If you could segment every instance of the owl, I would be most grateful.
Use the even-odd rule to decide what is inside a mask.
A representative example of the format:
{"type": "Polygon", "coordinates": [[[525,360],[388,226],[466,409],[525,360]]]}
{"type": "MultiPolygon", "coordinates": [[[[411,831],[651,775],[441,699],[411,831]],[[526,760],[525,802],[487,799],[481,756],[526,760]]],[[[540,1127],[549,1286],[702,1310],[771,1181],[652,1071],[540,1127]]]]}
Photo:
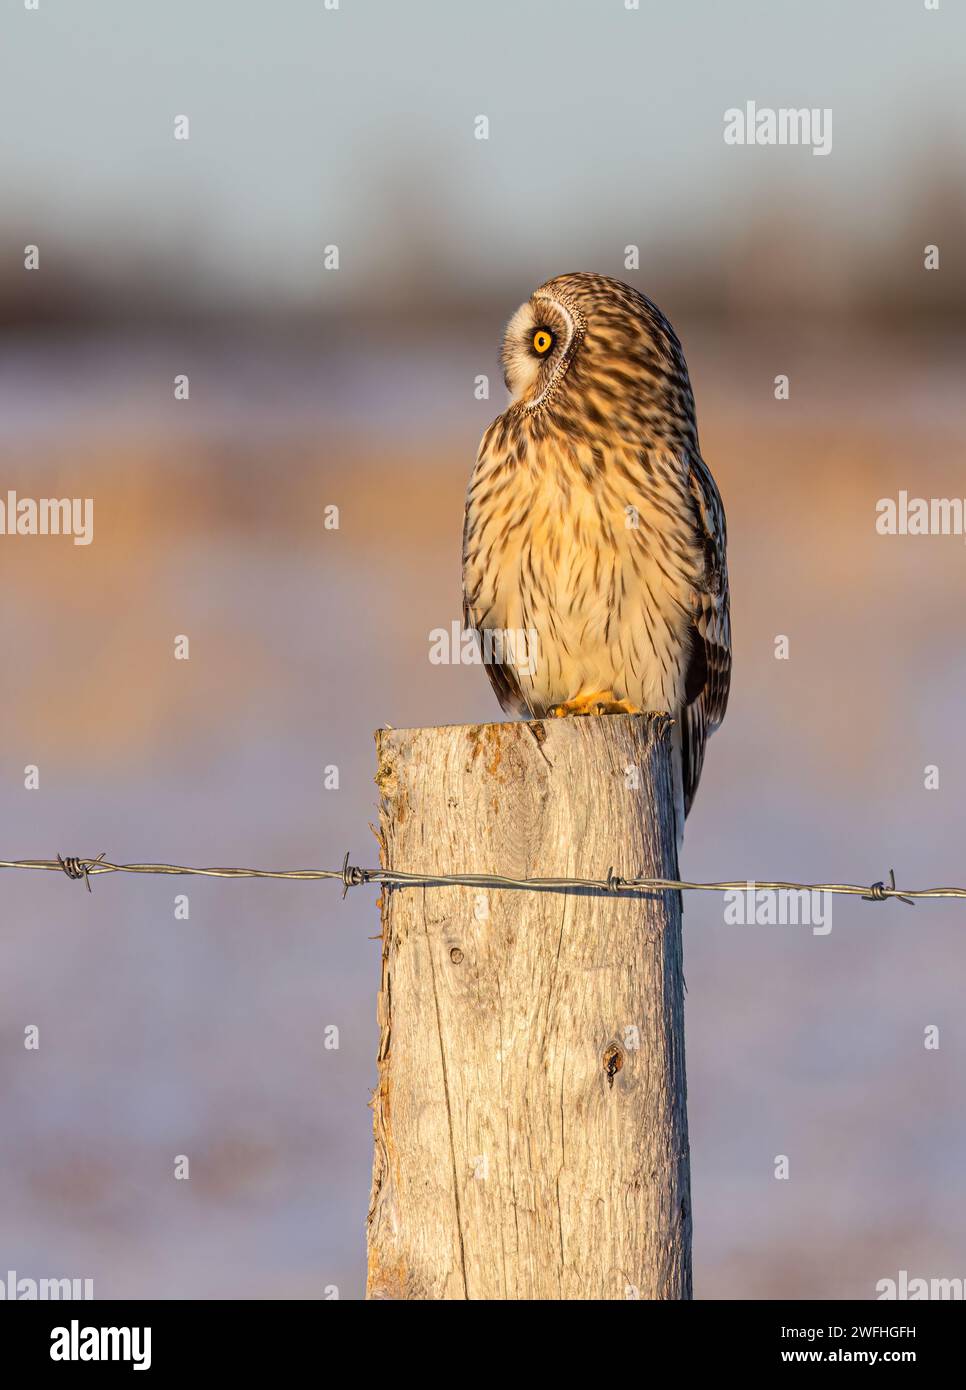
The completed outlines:
{"type": "Polygon", "coordinates": [[[716,484],[700,455],[692,390],[682,348],[669,322],[651,301],[619,280],[592,273],[569,273],[547,281],[514,313],[506,329],[501,358],[511,403],[483,435],[467,494],[463,543],[464,624],[476,632],[489,678],[504,711],[526,719],[667,710],[672,715],[678,841],[701,774],[706,740],[723,720],[729,692],[731,663],[725,515],[716,484]]]}

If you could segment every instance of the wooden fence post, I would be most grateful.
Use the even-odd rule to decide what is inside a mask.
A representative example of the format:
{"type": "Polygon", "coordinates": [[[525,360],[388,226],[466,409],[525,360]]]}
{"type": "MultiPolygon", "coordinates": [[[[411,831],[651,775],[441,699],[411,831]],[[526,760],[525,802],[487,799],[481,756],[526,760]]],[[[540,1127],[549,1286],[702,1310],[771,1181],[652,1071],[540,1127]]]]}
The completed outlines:
{"type": "MultiPolygon", "coordinates": [[[[370,1299],[679,1299],[691,1297],[691,1214],[685,1085],[680,894],[619,895],[601,892],[433,886],[382,890],[383,945],[378,1086],[373,1099],[375,1154],[368,1232],[370,1299]]],[[[614,716],[377,732],[383,867],[410,871],[605,878],[611,866],[621,876],[677,877],[667,716],[614,716]]]]}

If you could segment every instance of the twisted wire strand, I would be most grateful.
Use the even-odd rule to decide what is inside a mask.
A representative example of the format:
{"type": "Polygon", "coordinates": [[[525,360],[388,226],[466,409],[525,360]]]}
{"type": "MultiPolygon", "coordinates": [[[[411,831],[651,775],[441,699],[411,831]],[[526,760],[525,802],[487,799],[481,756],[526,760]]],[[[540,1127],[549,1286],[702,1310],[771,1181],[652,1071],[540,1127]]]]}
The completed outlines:
{"type": "Polygon", "coordinates": [[[348,852],[340,869],[301,869],[271,870],[242,867],[197,867],[159,863],[116,864],[106,859],[104,852],[93,858],[57,855],[54,859],[0,860],[0,868],[64,873],[71,880],[83,880],[90,892],[90,879],[96,875],[118,873],[198,876],[217,878],[258,878],[303,881],[335,880],[343,883],[343,898],[350,888],[369,883],[398,887],[458,886],[501,889],[566,890],[573,888],[595,890],[614,894],[670,890],[711,892],[760,891],[806,891],[858,897],[866,901],[878,902],[896,899],[914,907],[914,900],[948,898],[966,899],[966,887],[898,888],[891,869],[888,883],[880,880],[870,885],[749,880],[704,882],[642,877],[624,878],[609,869],[606,878],[536,877],[518,878],[495,874],[446,874],[363,868],[349,864],[348,852]]]}

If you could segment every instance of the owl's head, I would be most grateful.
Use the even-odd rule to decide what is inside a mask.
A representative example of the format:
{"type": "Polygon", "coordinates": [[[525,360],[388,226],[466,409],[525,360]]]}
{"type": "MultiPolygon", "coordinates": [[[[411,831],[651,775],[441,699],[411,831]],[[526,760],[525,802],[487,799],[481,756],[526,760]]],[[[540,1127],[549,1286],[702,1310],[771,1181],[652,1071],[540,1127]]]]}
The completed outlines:
{"type": "Polygon", "coordinates": [[[507,325],[501,355],[505,382],[513,400],[532,408],[543,402],[569,365],[586,329],[586,319],[574,299],[552,293],[555,280],[539,288],[514,314],[507,325]]]}
{"type": "Polygon", "coordinates": [[[502,360],[506,384],[515,406],[527,412],[541,411],[550,404],[606,417],[621,434],[656,426],[659,433],[693,433],[693,401],[683,351],[671,326],[658,307],[635,289],[611,277],[581,272],[558,276],[541,285],[510,319],[504,337],[502,360]]]}

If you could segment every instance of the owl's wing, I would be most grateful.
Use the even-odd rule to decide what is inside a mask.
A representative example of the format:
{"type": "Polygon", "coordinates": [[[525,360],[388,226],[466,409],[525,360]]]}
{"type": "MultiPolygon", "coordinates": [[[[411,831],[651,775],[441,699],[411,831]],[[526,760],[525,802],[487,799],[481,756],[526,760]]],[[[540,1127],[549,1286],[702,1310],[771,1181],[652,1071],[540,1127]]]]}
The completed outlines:
{"type": "Polygon", "coordinates": [[[481,558],[479,551],[475,514],[471,511],[473,502],[473,486],[472,480],[465,508],[462,551],[463,601],[463,629],[476,631],[480,642],[484,668],[503,711],[524,718],[532,717],[533,712],[519,682],[515,668],[510,664],[486,661],[487,649],[484,641],[487,613],[481,611],[478,604],[480,583],[479,577],[481,558]]]}
{"type": "Polygon", "coordinates": [[[732,666],[728,578],[726,560],[726,524],[724,510],[718,490],[710,472],[696,452],[689,459],[689,484],[696,535],[704,558],[704,568],[695,585],[692,597],[691,653],[686,675],[684,712],[681,719],[685,809],[686,814],[690,810],[702,769],[706,740],[723,721],[728,699],[732,666]]]}

